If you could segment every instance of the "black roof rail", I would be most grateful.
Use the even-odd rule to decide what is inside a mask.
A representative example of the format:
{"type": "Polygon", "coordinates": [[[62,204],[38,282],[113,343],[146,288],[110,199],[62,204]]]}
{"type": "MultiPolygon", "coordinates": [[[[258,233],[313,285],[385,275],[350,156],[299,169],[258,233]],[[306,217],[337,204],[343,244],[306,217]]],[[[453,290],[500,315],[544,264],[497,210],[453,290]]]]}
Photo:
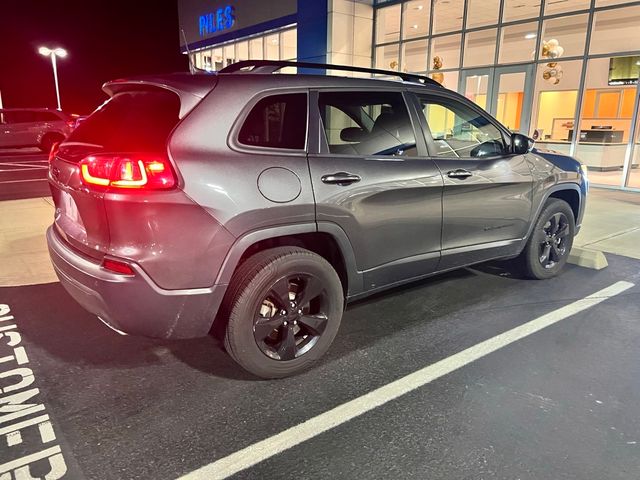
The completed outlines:
{"type": "Polygon", "coordinates": [[[350,66],[307,62],[285,61],[261,60],[247,60],[234,63],[216,72],[222,74],[243,72],[265,74],[273,73],[285,67],[292,67],[312,69],[338,70],[343,71],[366,73],[399,77],[404,81],[441,86],[441,84],[427,76],[396,71],[350,66]]]}

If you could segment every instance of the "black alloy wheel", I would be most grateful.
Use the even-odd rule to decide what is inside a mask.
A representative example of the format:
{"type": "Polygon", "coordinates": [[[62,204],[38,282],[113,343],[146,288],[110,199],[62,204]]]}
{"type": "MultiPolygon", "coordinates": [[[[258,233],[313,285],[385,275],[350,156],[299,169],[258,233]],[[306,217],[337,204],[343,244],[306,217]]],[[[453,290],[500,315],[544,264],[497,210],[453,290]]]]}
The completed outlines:
{"type": "Polygon", "coordinates": [[[568,253],[566,248],[567,238],[570,232],[569,221],[566,215],[562,211],[552,215],[543,227],[543,239],[539,246],[540,251],[539,260],[542,266],[546,269],[551,269],[568,253]]]}
{"type": "Polygon", "coordinates": [[[273,284],[257,310],[253,327],[255,341],[262,352],[270,358],[287,361],[299,357],[313,348],[325,330],[328,322],[326,291],[319,278],[308,274],[294,274],[282,277],[273,284]]]}
{"type": "Polygon", "coordinates": [[[573,210],[569,204],[562,199],[550,198],[545,204],[535,224],[523,251],[515,260],[516,265],[526,277],[534,279],[547,279],[555,276],[562,270],[568,259],[573,243],[573,239],[575,232],[575,222],[573,210]]]}
{"type": "Polygon", "coordinates": [[[336,271],[327,260],[315,253],[299,247],[288,246],[269,249],[255,254],[244,261],[234,274],[226,293],[219,315],[220,320],[226,321],[224,340],[225,348],[232,358],[246,370],[262,378],[281,378],[296,374],[306,369],[323,355],[329,348],[339,329],[345,302],[343,285],[336,271]]]}

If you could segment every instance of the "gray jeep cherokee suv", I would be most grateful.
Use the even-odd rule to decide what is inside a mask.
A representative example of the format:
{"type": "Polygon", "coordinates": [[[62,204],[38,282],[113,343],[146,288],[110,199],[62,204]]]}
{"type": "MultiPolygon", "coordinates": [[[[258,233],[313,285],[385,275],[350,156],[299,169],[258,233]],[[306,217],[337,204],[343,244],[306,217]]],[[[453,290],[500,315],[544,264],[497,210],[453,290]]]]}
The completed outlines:
{"type": "Polygon", "coordinates": [[[54,223],[46,232],[52,261],[63,287],[85,308],[120,333],[166,338],[187,338],[207,335],[215,325],[223,334],[227,352],[246,370],[266,378],[289,376],[304,369],[326,352],[337,332],[346,303],[378,291],[441,272],[495,259],[512,259],[530,278],[543,279],[556,275],[564,265],[583,216],[588,183],[579,162],[567,156],[535,149],[530,138],[512,133],[472,102],[425,77],[366,69],[287,62],[252,61],[235,64],[215,74],[182,74],[111,81],[103,87],[111,97],[52,152],[49,179],[56,207],[54,223]],[[361,71],[402,77],[402,81],[303,74],[271,74],[286,66],[361,71]]]}

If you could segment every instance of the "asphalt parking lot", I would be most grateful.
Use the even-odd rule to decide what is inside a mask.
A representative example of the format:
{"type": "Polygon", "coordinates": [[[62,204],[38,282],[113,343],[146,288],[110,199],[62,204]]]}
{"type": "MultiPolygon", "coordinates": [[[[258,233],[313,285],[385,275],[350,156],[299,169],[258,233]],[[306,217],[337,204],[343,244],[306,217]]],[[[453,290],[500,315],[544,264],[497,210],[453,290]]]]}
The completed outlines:
{"type": "Polygon", "coordinates": [[[48,155],[35,148],[21,149],[0,150],[0,200],[32,198],[51,195],[47,184],[48,155]]]}
{"type": "Polygon", "coordinates": [[[609,268],[597,272],[570,265],[560,277],[545,282],[515,279],[495,264],[454,272],[350,305],[335,343],[318,366],[300,376],[278,381],[258,380],[238,369],[214,338],[168,342],[118,336],[75,304],[58,283],[0,289],[1,332],[19,332],[22,350],[11,355],[7,340],[0,342],[0,379],[7,394],[7,372],[18,363],[32,371],[31,384],[12,393],[38,389],[23,405],[0,404],[0,479],[35,477],[52,469],[64,478],[123,479],[222,478],[237,471],[233,478],[266,479],[377,478],[484,479],[636,479],[640,470],[640,261],[609,255],[609,268]],[[479,344],[504,340],[506,333],[552,316],[556,319],[546,327],[476,359],[470,358],[385,402],[364,395],[429,366],[446,363],[479,344]],[[579,311],[570,309],[588,296],[627,281],[615,295],[603,295],[579,311]],[[368,412],[340,418],[344,403],[368,404],[368,412]],[[319,415],[327,423],[324,431],[310,432],[319,415]],[[17,422],[26,422],[20,435],[8,434],[17,422]],[[26,415],[26,404],[42,409],[26,415]]]}

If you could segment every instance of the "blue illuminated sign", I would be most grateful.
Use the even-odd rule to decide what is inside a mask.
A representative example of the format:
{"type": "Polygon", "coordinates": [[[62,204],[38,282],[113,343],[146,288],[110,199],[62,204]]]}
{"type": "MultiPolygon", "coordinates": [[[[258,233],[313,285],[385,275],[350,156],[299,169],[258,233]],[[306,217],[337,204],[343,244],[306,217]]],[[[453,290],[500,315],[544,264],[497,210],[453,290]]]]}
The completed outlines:
{"type": "Polygon", "coordinates": [[[226,6],[226,7],[218,9],[214,12],[199,16],[199,33],[201,37],[207,36],[217,32],[230,29],[235,23],[235,10],[233,6],[226,6]]]}

